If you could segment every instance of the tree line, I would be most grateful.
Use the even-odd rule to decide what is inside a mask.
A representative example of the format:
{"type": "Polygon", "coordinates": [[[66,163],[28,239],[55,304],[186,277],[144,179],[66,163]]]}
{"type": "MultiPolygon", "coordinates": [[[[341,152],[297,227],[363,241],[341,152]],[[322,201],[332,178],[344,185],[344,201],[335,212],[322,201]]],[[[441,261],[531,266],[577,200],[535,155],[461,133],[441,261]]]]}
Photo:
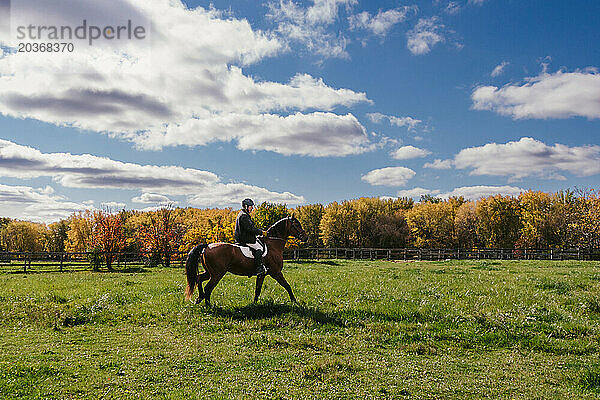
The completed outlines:
{"type": "MultiPolygon", "coordinates": [[[[424,195],[418,203],[408,198],[383,199],[379,198],[361,198],[326,204],[313,204],[289,208],[285,204],[261,203],[253,212],[253,219],[258,226],[265,230],[277,220],[293,213],[300,221],[308,236],[307,242],[301,243],[291,239],[288,246],[397,248],[408,247],[439,248],[496,248],[533,247],[537,248],[600,247],[600,197],[598,190],[568,190],[551,193],[529,191],[516,196],[491,196],[470,202],[462,197],[438,198],[424,195]]],[[[154,211],[98,210],[77,212],[67,218],[51,224],[42,224],[0,217],[0,250],[17,252],[62,251],[111,252],[145,252],[155,257],[154,262],[168,265],[173,252],[188,250],[196,244],[215,242],[234,242],[235,219],[238,211],[230,208],[218,209],[176,208],[171,205],[154,211]]],[[[104,260],[110,269],[112,261],[109,257],[104,260]]]]}

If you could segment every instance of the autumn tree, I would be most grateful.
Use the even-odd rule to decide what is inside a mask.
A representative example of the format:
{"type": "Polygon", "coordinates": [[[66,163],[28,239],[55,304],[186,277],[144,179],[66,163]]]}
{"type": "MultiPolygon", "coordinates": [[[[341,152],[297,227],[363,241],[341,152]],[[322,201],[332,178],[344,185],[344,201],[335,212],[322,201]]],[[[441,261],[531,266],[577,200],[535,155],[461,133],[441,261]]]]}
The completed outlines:
{"type": "Polygon", "coordinates": [[[318,247],[324,245],[320,236],[320,226],[325,210],[324,206],[321,204],[310,204],[312,205],[299,206],[294,211],[296,216],[308,237],[306,245],[310,247],[318,247]]]}
{"type": "Polygon", "coordinates": [[[452,247],[454,234],[454,209],[452,204],[446,201],[440,202],[427,202],[419,204],[411,209],[406,214],[407,221],[414,243],[418,247],[452,247]]]}
{"type": "Polygon", "coordinates": [[[600,247],[600,194],[598,190],[588,189],[577,189],[578,194],[574,213],[577,217],[571,219],[569,226],[571,232],[572,240],[577,246],[586,247],[591,247],[595,248],[600,247]]]}
{"type": "Polygon", "coordinates": [[[93,221],[91,239],[91,246],[93,250],[104,253],[105,262],[109,271],[113,271],[112,264],[115,258],[115,253],[122,251],[126,244],[124,228],[124,222],[121,215],[112,213],[108,210],[97,210],[93,212],[93,221]]]}
{"type": "Polygon", "coordinates": [[[264,202],[258,206],[254,209],[252,218],[256,226],[261,229],[266,230],[275,223],[281,219],[288,216],[288,212],[287,208],[285,204],[280,204],[264,202]]]}
{"type": "Polygon", "coordinates": [[[454,223],[455,236],[456,238],[455,243],[461,248],[472,248],[478,246],[479,242],[477,234],[477,219],[476,206],[475,202],[466,202],[457,207],[454,223]]]}
{"type": "Polygon", "coordinates": [[[358,229],[358,220],[357,215],[350,201],[345,201],[340,204],[336,202],[331,203],[325,207],[325,211],[322,218],[320,226],[322,240],[325,246],[332,247],[351,247],[356,245],[356,233],[358,229]]]}
{"type": "Polygon", "coordinates": [[[39,224],[23,221],[10,221],[2,230],[2,241],[5,243],[7,251],[16,252],[40,252],[45,250],[45,245],[44,236],[46,228],[44,224],[39,224]]]}
{"type": "Polygon", "coordinates": [[[477,225],[477,232],[479,240],[487,247],[498,248],[512,248],[519,238],[522,225],[520,220],[519,201],[511,196],[496,195],[481,199],[476,203],[477,225]]]}
{"type": "Polygon", "coordinates": [[[72,252],[83,252],[91,250],[92,242],[92,238],[93,216],[91,210],[86,210],[82,212],[73,213],[67,220],[68,225],[67,240],[65,246],[66,250],[72,252]]]}
{"type": "Polygon", "coordinates": [[[568,211],[569,202],[563,203],[560,196],[537,191],[530,191],[519,194],[520,216],[522,227],[519,242],[523,246],[540,248],[561,246],[564,242],[566,232],[568,224],[566,217],[571,213],[568,211]]]}
{"type": "Polygon", "coordinates": [[[180,246],[180,250],[186,251],[199,244],[219,242],[225,242],[234,243],[234,236],[236,213],[231,208],[221,209],[206,209],[202,210],[193,208],[189,208],[181,211],[180,217],[183,233],[182,242],[180,246]]]}
{"type": "Polygon", "coordinates": [[[183,226],[178,220],[178,211],[169,205],[164,207],[159,210],[147,213],[145,221],[139,226],[139,236],[142,246],[142,250],[146,251],[154,256],[154,260],[159,262],[165,267],[170,267],[172,256],[178,249],[181,244],[181,239],[183,236],[183,226]]]}
{"type": "Polygon", "coordinates": [[[0,251],[6,251],[7,247],[7,245],[4,241],[4,236],[2,232],[7,225],[11,222],[11,218],[1,217],[0,220],[0,251]]]}

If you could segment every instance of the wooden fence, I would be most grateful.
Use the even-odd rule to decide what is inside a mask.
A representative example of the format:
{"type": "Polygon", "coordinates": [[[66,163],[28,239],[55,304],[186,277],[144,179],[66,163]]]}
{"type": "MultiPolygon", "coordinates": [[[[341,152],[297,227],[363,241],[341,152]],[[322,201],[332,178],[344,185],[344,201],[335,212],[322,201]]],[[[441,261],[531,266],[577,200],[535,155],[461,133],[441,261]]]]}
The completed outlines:
{"type": "Polygon", "coordinates": [[[296,249],[287,249],[284,254],[284,258],[290,260],[313,259],[372,259],[401,260],[441,260],[452,259],[483,260],[487,259],[506,260],[600,260],[600,249],[575,248],[571,249],[532,249],[528,248],[514,249],[434,249],[412,248],[388,249],[366,248],[300,248],[296,249]]]}
{"type": "MultiPolygon", "coordinates": [[[[65,271],[88,270],[92,269],[91,258],[98,257],[100,261],[99,268],[106,269],[104,258],[107,253],[77,252],[0,252],[0,272],[26,272],[65,271]]],[[[154,258],[152,253],[136,252],[116,252],[111,254],[113,258],[112,267],[117,270],[121,271],[136,268],[155,266],[154,258]]],[[[188,252],[173,252],[171,259],[171,266],[178,267],[182,267],[188,252]]]]}
{"type": "MultiPolygon", "coordinates": [[[[364,248],[293,248],[284,250],[284,259],[289,260],[347,259],[358,260],[373,260],[377,259],[415,261],[456,260],[600,260],[600,249],[577,248],[571,249],[428,249],[410,248],[388,249],[364,248]]],[[[88,270],[92,269],[90,258],[94,256],[104,259],[105,253],[75,252],[54,253],[50,252],[0,252],[0,272],[31,272],[88,270]]],[[[155,265],[153,253],[127,252],[111,253],[114,259],[112,267],[116,270],[125,271],[143,267],[150,267],[155,265]]],[[[188,252],[173,252],[171,259],[171,267],[183,267],[188,252]]],[[[102,260],[99,267],[106,268],[102,260]]]]}

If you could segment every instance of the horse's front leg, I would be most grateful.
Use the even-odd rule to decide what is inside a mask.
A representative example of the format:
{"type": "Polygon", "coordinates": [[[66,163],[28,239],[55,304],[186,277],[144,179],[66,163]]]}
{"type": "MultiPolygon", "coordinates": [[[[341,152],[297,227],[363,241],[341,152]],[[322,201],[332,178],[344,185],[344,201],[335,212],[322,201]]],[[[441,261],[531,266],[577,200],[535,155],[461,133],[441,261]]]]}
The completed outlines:
{"type": "Polygon", "coordinates": [[[291,300],[293,303],[297,303],[297,301],[295,297],[289,284],[288,283],[280,270],[276,273],[271,276],[281,285],[281,286],[285,288],[289,295],[291,300]]]}
{"type": "Polygon", "coordinates": [[[262,276],[257,277],[256,282],[255,294],[254,301],[256,303],[258,301],[261,291],[265,276],[266,275],[262,275],[262,276]]]}

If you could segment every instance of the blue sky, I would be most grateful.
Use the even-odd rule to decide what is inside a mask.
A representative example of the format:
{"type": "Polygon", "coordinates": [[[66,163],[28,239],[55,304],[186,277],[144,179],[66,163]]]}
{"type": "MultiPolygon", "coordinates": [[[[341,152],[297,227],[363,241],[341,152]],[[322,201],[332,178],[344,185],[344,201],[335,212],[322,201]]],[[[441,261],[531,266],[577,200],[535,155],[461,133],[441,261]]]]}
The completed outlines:
{"type": "MultiPolygon", "coordinates": [[[[600,12],[597,1],[560,1],[438,0],[414,2],[340,0],[288,1],[189,1],[179,5],[163,1],[120,0],[105,9],[102,19],[93,4],[53,24],[77,24],[83,17],[102,25],[116,24],[130,15],[153,28],[145,43],[101,43],[90,47],[77,42],[74,54],[13,53],[18,44],[11,35],[4,38],[0,58],[0,196],[6,216],[44,221],[59,219],[78,209],[103,206],[145,209],[171,200],[182,206],[212,207],[236,205],[244,197],[290,204],[324,203],[364,196],[462,195],[473,199],[494,193],[515,194],[528,189],[550,191],[576,187],[598,187],[600,170],[600,148],[597,137],[600,120],[599,28],[594,19],[600,12]]],[[[48,13],[38,8],[60,6],[43,2],[31,8],[13,0],[12,29],[23,23],[48,23],[48,13]]]]}

